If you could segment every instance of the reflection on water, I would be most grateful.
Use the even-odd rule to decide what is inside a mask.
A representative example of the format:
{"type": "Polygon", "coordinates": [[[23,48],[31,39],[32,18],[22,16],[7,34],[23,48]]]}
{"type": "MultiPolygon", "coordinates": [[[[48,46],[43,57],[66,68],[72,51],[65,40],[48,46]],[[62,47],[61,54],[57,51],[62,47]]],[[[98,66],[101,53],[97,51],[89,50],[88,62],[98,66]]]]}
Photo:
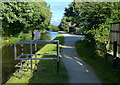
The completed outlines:
{"type": "Polygon", "coordinates": [[[55,32],[47,31],[48,33],[47,32],[46,36],[50,36],[51,40],[53,40],[56,36],[57,34],[58,36],[58,32],[55,32]]]}
{"type": "MultiPolygon", "coordinates": [[[[3,83],[7,81],[11,74],[12,73],[15,71],[15,67],[14,69],[15,64],[19,62],[20,61],[14,60],[14,48],[13,44],[7,44],[3,46],[2,49],[2,81],[3,83]]],[[[59,34],[56,32],[45,32],[47,33],[42,33],[41,36],[40,40],[52,40],[59,34]]],[[[24,53],[30,53],[30,49],[29,51],[30,47],[29,45],[24,45],[24,53]]],[[[21,46],[19,45],[17,45],[17,54],[21,54],[21,46]]],[[[41,46],[43,45],[39,46],[38,50],[43,47],[41,46]]],[[[31,40],[31,39],[32,38],[28,39],[31,40]]],[[[34,45],[33,48],[34,49],[34,45]]],[[[34,52],[34,50],[32,51],[34,52]]]]}

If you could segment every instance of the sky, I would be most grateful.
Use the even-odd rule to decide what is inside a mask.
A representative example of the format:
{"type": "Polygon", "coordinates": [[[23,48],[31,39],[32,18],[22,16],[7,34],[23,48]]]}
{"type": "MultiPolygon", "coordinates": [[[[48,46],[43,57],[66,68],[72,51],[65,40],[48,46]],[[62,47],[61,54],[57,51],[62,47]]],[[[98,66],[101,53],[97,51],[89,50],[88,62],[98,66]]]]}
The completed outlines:
{"type": "Polygon", "coordinates": [[[51,23],[54,25],[58,26],[60,24],[61,20],[64,15],[64,11],[67,6],[68,8],[68,3],[69,5],[72,1],[73,3],[73,0],[65,0],[67,1],[63,0],[45,0],[51,7],[52,14],[51,23]]]}

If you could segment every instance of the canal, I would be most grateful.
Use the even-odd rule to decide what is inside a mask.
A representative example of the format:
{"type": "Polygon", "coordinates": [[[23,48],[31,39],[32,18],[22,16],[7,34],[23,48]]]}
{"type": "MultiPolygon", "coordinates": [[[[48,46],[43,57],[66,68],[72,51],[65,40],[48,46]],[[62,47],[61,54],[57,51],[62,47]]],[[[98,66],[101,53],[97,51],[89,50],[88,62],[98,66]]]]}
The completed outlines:
{"type": "MultiPolygon", "coordinates": [[[[20,61],[18,61],[14,60],[14,45],[12,44],[7,44],[3,46],[2,49],[2,83],[4,83],[9,79],[12,74],[12,72],[13,74],[16,69],[14,66],[16,66],[14,65],[20,61]]],[[[47,31],[46,33],[42,33],[40,39],[41,40],[53,40],[58,34],[58,32],[47,31]]],[[[24,45],[24,53],[29,53],[30,52],[29,47],[29,45],[24,45]]],[[[21,54],[21,46],[18,45],[17,47],[18,51],[17,50],[18,54],[21,54]]],[[[38,50],[40,50],[43,46],[42,45],[38,47],[38,50]]],[[[31,38],[30,39],[31,41],[31,38]]]]}

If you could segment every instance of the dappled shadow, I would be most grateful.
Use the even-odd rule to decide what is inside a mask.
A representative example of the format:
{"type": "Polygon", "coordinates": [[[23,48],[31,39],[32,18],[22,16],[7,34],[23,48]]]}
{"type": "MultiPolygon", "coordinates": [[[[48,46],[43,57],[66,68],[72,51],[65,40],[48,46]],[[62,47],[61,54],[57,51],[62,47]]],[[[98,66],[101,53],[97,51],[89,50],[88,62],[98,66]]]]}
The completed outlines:
{"type": "MultiPolygon", "coordinates": [[[[33,72],[33,76],[29,81],[29,85],[32,85],[32,83],[54,83],[54,80],[51,79],[55,79],[52,77],[58,78],[56,77],[57,75],[57,70],[56,72],[57,68],[56,66],[57,66],[56,60],[40,60],[40,61],[37,65],[37,69],[33,72]]],[[[43,56],[42,58],[51,57],[49,56],[43,56]]]]}
{"type": "MultiPolygon", "coordinates": [[[[69,46],[66,47],[62,49],[64,52],[62,52],[63,60],[65,59],[71,63],[68,64],[71,64],[70,68],[68,69],[77,70],[77,69],[80,71],[89,72],[89,71],[86,67],[86,65],[83,61],[77,54],[74,47],[67,47],[69,46]],[[71,67],[73,65],[74,66],[75,65],[79,67],[71,67]],[[80,68],[81,70],[78,69],[80,68]]],[[[68,63],[68,62],[67,61],[67,63],[68,63]]],[[[68,66],[67,65],[67,67],[68,67],[68,66]]]]}
{"type": "Polygon", "coordinates": [[[91,68],[83,61],[77,53],[76,50],[75,46],[75,42],[79,40],[83,40],[85,37],[81,35],[65,34],[64,33],[65,41],[64,45],[62,49],[62,53],[61,53],[63,57],[62,58],[63,61],[68,71],[70,77],[70,81],[68,82],[73,83],[75,82],[76,83],[97,83],[100,81],[97,81],[97,79],[91,68]]]}
{"type": "MultiPolygon", "coordinates": [[[[8,80],[9,82],[9,79],[13,76],[17,75],[18,74],[14,74],[18,71],[19,68],[15,68],[15,65],[20,62],[19,60],[15,60],[14,55],[14,46],[12,45],[6,45],[8,46],[4,46],[2,50],[3,55],[1,56],[3,56],[2,61],[2,82],[3,84],[7,82],[8,80]]],[[[26,54],[30,53],[30,49],[29,51],[30,47],[29,45],[24,45],[24,54],[26,54]]],[[[21,46],[19,45],[17,45],[17,54],[21,54],[21,46]]],[[[38,50],[43,48],[45,46],[43,45],[39,45],[38,49],[37,47],[38,50]]],[[[35,53],[35,50],[33,49],[33,53],[35,53]]],[[[36,47],[33,46],[34,49],[36,47]]],[[[16,77],[17,79],[17,76],[16,77]]]]}
{"type": "Polygon", "coordinates": [[[84,36],[78,35],[69,35],[69,37],[67,33],[64,37],[65,37],[65,44],[62,46],[62,50],[64,50],[62,53],[62,55],[66,58],[73,59],[79,64],[83,66],[84,65],[79,63],[82,61],[79,57],[76,52],[75,43],[75,42],[79,40],[83,40],[84,38],[84,36]]]}
{"type": "MultiPolygon", "coordinates": [[[[10,77],[15,75],[12,74],[17,71],[15,70],[19,70],[15,68],[15,64],[19,63],[20,62],[14,59],[14,48],[13,44],[11,45],[7,44],[9,45],[6,44],[6,45],[2,47],[2,83],[5,83],[10,79],[8,78],[12,78],[10,77]]],[[[49,40],[52,38],[49,34],[49,36],[45,35],[49,33],[42,33],[41,36],[41,40],[49,40]]],[[[28,45],[29,46],[25,45],[24,46],[24,54],[30,54],[30,46],[28,45]]],[[[17,46],[17,52],[20,56],[21,52],[21,46],[17,46]]],[[[42,45],[38,47],[38,51],[40,49],[43,49],[41,48],[45,45],[42,45]]],[[[33,45],[33,53],[35,53],[35,51],[34,48],[35,48],[33,45]]]]}
{"type": "MultiPolygon", "coordinates": [[[[32,85],[34,83],[66,83],[67,81],[67,76],[66,71],[62,62],[62,60],[60,63],[59,74],[57,74],[57,60],[40,60],[38,64],[37,65],[37,69],[33,72],[33,76],[30,80],[29,78],[29,85],[32,85]]],[[[55,58],[58,56],[42,56],[42,58],[55,58]]]]}
{"type": "MultiPolygon", "coordinates": [[[[67,78],[68,80],[67,76],[67,73],[65,72],[67,72],[61,60],[60,64],[59,73],[58,75],[57,72],[57,60],[40,60],[40,61],[37,66],[37,70],[33,72],[33,76],[30,80],[29,78],[29,85],[32,85],[34,83],[67,83],[67,78]]],[[[62,45],[64,40],[63,41],[63,37],[61,35],[60,37],[56,37],[55,40],[60,40],[60,45],[62,45]]],[[[52,57],[56,57],[58,56],[42,56],[42,58],[46,58],[47,57],[47,58],[52,57]]],[[[55,52],[57,50],[54,49],[53,51],[55,52]]]]}
{"type": "MultiPolygon", "coordinates": [[[[72,35],[64,34],[65,42],[62,48],[65,49],[69,49],[70,47],[71,51],[73,50],[71,49],[75,50],[75,42],[79,40],[82,40],[86,37],[79,35],[72,35]]],[[[73,53],[74,52],[72,52],[72,53],[73,53]]]]}

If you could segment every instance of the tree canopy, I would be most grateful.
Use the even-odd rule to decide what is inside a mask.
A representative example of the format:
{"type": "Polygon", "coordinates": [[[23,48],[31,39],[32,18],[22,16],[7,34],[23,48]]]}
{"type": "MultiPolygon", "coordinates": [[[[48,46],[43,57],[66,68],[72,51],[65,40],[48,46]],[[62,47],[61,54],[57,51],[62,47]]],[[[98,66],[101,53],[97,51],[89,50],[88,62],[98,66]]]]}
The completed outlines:
{"type": "Polygon", "coordinates": [[[120,20],[120,15],[119,17],[120,9],[119,11],[120,7],[120,2],[71,2],[73,3],[69,4],[69,7],[65,9],[65,13],[63,18],[60,24],[60,27],[64,29],[65,28],[67,27],[62,27],[62,24],[64,24],[68,22],[69,23],[75,24],[73,23],[75,23],[77,27],[82,27],[85,29],[83,30],[88,30],[95,29],[99,28],[101,24],[108,24],[112,22],[119,22],[120,20]],[[63,19],[66,18],[66,20],[63,19]]]}
{"type": "Polygon", "coordinates": [[[105,43],[109,42],[110,28],[110,23],[116,22],[120,22],[120,2],[71,2],[73,3],[69,4],[68,8],[65,8],[65,11],[64,16],[59,26],[62,30],[66,30],[66,26],[69,30],[70,28],[71,30],[71,25],[70,27],[69,24],[74,25],[75,23],[75,25],[72,29],[76,29],[74,28],[76,27],[80,29],[79,31],[81,31],[81,30],[86,34],[86,38],[90,41],[93,47],[94,45],[96,49],[99,48],[97,49],[102,49],[101,51],[104,55],[106,52],[106,48],[104,43],[105,43]]]}
{"type": "Polygon", "coordinates": [[[48,27],[50,23],[50,21],[52,14],[50,10],[50,6],[44,1],[42,2],[2,2],[2,30],[3,28],[2,33],[4,35],[10,36],[11,35],[15,35],[21,32],[21,31],[28,32],[28,31],[33,29],[36,28],[44,29],[48,27]]]}

